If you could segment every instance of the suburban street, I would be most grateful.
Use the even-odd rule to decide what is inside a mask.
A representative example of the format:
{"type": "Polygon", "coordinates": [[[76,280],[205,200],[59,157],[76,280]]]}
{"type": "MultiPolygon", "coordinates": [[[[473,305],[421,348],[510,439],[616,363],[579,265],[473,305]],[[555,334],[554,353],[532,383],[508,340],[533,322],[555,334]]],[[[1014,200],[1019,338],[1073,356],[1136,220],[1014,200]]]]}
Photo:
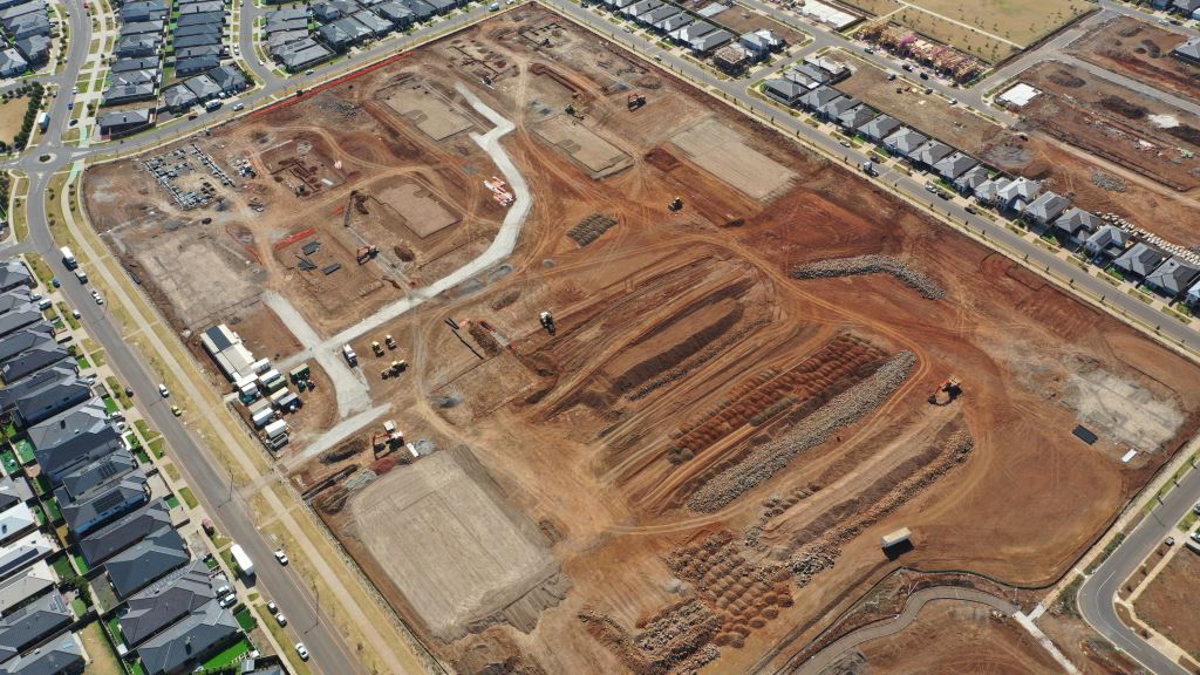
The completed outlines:
{"type": "MultiPolygon", "coordinates": [[[[146,358],[127,341],[106,307],[94,304],[87,287],[67,281],[61,289],[79,311],[88,330],[107,352],[112,366],[134,392],[147,417],[165,435],[171,454],[220,530],[244,546],[258,565],[258,585],[287,611],[292,624],[312,653],[312,669],[330,675],[364,672],[353,652],[322,611],[311,591],[295,575],[272,561],[273,545],[258,531],[254,516],[233,487],[229,473],[158,396],[156,382],[146,358]]],[[[44,196],[54,174],[69,169],[76,161],[152,147],[236,117],[229,108],[191,120],[179,119],[124,140],[80,148],[62,142],[70,115],[71,90],[86,59],[91,37],[91,19],[79,0],[64,0],[70,11],[70,44],[67,62],[58,74],[37,79],[60,92],[51,101],[49,130],[22,156],[3,165],[27,174],[29,239],[0,250],[9,255],[31,251],[40,253],[60,279],[70,279],[48,225],[44,196]]],[[[1156,327],[1164,338],[1200,351],[1200,334],[1098,277],[1093,269],[1083,269],[1007,228],[1004,223],[968,213],[962,204],[938,199],[925,190],[923,179],[885,165],[875,181],[963,227],[1003,252],[1049,274],[1092,303],[1097,299],[1145,326],[1156,327]]],[[[1087,620],[1104,635],[1157,673],[1183,672],[1119,622],[1112,603],[1114,591],[1200,496],[1200,472],[1192,472],[1082,587],[1079,603],[1087,620]]],[[[781,111],[748,91],[750,78],[729,80],[659,45],[656,37],[622,31],[603,16],[568,0],[543,0],[560,13],[651,58],[735,106],[751,112],[833,160],[844,162],[852,169],[868,158],[867,151],[844,147],[831,135],[781,111]]],[[[308,75],[282,79],[269,63],[260,63],[254,43],[255,22],[266,10],[249,1],[242,7],[238,39],[242,57],[262,86],[239,97],[249,115],[253,108],[347,71],[403,51],[424,40],[481,19],[491,13],[482,2],[454,16],[357,51],[308,75]]],[[[1063,32],[1035,51],[967,90],[933,79],[920,84],[998,118],[1007,114],[987,107],[985,93],[1032,63],[1032,59],[1059,58],[1061,48],[1086,30],[1078,26],[1063,32]]],[[[814,40],[791,59],[828,47],[838,46],[889,70],[897,70],[899,62],[885,55],[866,53],[864,46],[831,31],[801,23],[796,16],[759,0],[743,0],[748,7],[804,29],[814,40]]],[[[1105,12],[1087,19],[1088,26],[1115,13],[1147,17],[1123,4],[1103,0],[1105,12]]]]}
{"type": "MultiPolygon", "coordinates": [[[[1107,639],[1157,675],[1185,675],[1188,671],[1157,650],[1122,622],[1115,609],[1114,600],[1121,585],[1166,538],[1172,535],[1175,526],[1200,498],[1200,471],[1191,470],[1180,482],[1125,539],[1083,584],[1079,591],[1078,604],[1084,619],[1107,639]]],[[[1182,541],[1177,541],[1176,546],[1184,545],[1182,541]]]]}

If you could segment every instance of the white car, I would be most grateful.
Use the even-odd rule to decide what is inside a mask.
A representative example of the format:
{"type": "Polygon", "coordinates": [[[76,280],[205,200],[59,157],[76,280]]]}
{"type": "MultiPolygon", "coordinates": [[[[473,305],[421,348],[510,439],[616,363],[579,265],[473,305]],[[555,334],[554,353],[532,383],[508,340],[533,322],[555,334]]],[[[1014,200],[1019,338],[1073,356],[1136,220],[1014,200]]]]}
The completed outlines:
{"type": "Polygon", "coordinates": [[[104,305],[104,301],[100,293],[94,289],[91,291],[91,295],[97,305],[104,305]]]}
{"type": "Polygon", "coordinates": [[[280,564],[285,566],[289,564],[289,559],[283,549],[277,549],[274,554],[275,557],[280,564]]]}
{"type": "Polygon", "coordinates": [[[228,608],[237,603],[237,596],[234,594],[230,594],[221,599],[219,604],[223,608],[228,608]]]}
{"type": "Polygon", "coordinates": [[[295,646],[296,651],[299,657],[303,661],[307,661],[309,657],[309,653],[307,649],[303,643],[299,641],[295,646]]]}
{"type": "Polygon", "coordinates": [[[166,385],[159,383],[158,388],[160,394],[163,398],[167,398],[170,396],[170,392],[166,385]]]}
{"type": "Polygon", "coordinates": [[[288,625],[288,621],[285,615],[281,613],[276,615],[277,622],[282,628],[288,625]]]}
{"type": "Polygon", "coordinates": [[[273,615],[278,613],[278,609],[277,604],[270,600],[267,604],[268,611],[273,615]]]}
{"type": "Polygon", "coordinates": [[[223,597],[233,592],[230,586],[224,585],[217,589],[216,593],[218,597],[223,597]]]}

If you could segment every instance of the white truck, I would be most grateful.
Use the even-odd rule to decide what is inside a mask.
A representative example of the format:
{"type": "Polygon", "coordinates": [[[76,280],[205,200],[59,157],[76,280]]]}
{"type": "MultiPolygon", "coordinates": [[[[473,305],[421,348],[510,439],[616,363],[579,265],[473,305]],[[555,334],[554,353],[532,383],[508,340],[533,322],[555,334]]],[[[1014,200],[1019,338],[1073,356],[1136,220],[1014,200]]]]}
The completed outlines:
{"type": "Polygon", "coordinates": [[[64,246],[59,250],[64,264],[69,271],[76,268],[77,262],[72,251],[69,247],[64,246]]]}
{"type": "Polygon", "coordinates": [[[346,360],[351,367],[357,366],[357,356],[350,344],[345,344],[342,349],[343,354],[346,360]]]}
{"type": "Polygon", "coordinates": [[[254,576],[255,572],[253,562],[240,545],[235,543],[230,549],[231,555],[238,569],[237,571],[244,577],[248,578],[254,576]]]}

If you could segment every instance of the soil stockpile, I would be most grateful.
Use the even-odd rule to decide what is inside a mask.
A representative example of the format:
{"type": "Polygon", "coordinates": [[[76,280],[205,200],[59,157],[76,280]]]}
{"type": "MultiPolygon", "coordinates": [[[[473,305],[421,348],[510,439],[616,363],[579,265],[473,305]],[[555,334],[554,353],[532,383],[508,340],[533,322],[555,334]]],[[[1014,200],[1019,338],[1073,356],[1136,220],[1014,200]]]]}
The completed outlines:
{"type": "Polygon", "coordinates": [[[865,255],[856,257],[826,260],[798,266],[793,269],[791,276],[797,279],[832,278],[883,273],[897,278],[916,290],[924,297],[931,300],[937,300],[945,297],[946,292],[932,279],[923,273],[913,269],[906,263],[896,258],[880,255],[865,255]]]}

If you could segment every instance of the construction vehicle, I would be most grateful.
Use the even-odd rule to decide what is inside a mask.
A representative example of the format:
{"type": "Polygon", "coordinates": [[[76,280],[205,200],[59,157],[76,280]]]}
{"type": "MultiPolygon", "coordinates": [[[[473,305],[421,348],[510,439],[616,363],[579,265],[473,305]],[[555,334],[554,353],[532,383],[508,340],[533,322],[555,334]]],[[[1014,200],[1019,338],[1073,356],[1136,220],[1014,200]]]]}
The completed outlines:
{"type": "Polygon", "coordinates": [[[391,420],[388,420],[383,423],[383,433],[376,432],[372,434],[372,445],[375,455],[375,459],[379,459],[382,456],[388,454],[397,447],[403,444],[403,435],[397,428],[395,422],[391,420]]]}
{"type": "Polygon", "coordinates": [[[542,311],[539,317],[542,326],[550,336],[554,336],[556,331],[555,323],[552,314],[548,311],[542,311]]]}
{"type": "Polygon", "coordinates": [[[392,335],[388,334],[385,337],[385,344],[389,350],[394,350],[397,346],[395,341],[392,335]]]}
{"type": "Polygon", "coordinates": [[[379,342],[373,340],[372,344],[372,348],[373,352],[376,357],[380,357],[384,355],[384,351],[382,347],[379,342]]]}
{"type": "Polygon", "coordinates": [[[628,95],[627,100],[627,108],[630,112],[638,110],[646,104],[646,99],[644,95],[637,92],[633,92],[628,95]]]}
{"type": "Polygon", "coordinates": [[[961,382],[955,377],[951,376],[941,383],[934,392],[928,399],[929,404],[942,406],[947,405],[955,399],[962,393],[961,382]]]}
{"type": "Polygon", "coordinates": [[[677,212],[683,209],[683,201],[681,197],[676,197],[668,206],[668,210],[673,212],[677,212]]]}
{"type": "Polygon", "coordinates": [[[393,375],[397,375],[403,372],[407,369],[407,362],[404,360],[394,360],[391,365],[391,370],[393,375]]]}
{"type": "Polygon", "coordinates": [[[356,260],[359,265],[364,264],[378,255],[378,247],[371,245],[373,246],[363,246],[357,249],[356,254],[356,260]]]}
{"type": "Polygon", "coordinates": [[[345,344],[342,349],[343,354],[346,360],[351,367],[357,366],[357,356],[350,344],[345,344]]]}

